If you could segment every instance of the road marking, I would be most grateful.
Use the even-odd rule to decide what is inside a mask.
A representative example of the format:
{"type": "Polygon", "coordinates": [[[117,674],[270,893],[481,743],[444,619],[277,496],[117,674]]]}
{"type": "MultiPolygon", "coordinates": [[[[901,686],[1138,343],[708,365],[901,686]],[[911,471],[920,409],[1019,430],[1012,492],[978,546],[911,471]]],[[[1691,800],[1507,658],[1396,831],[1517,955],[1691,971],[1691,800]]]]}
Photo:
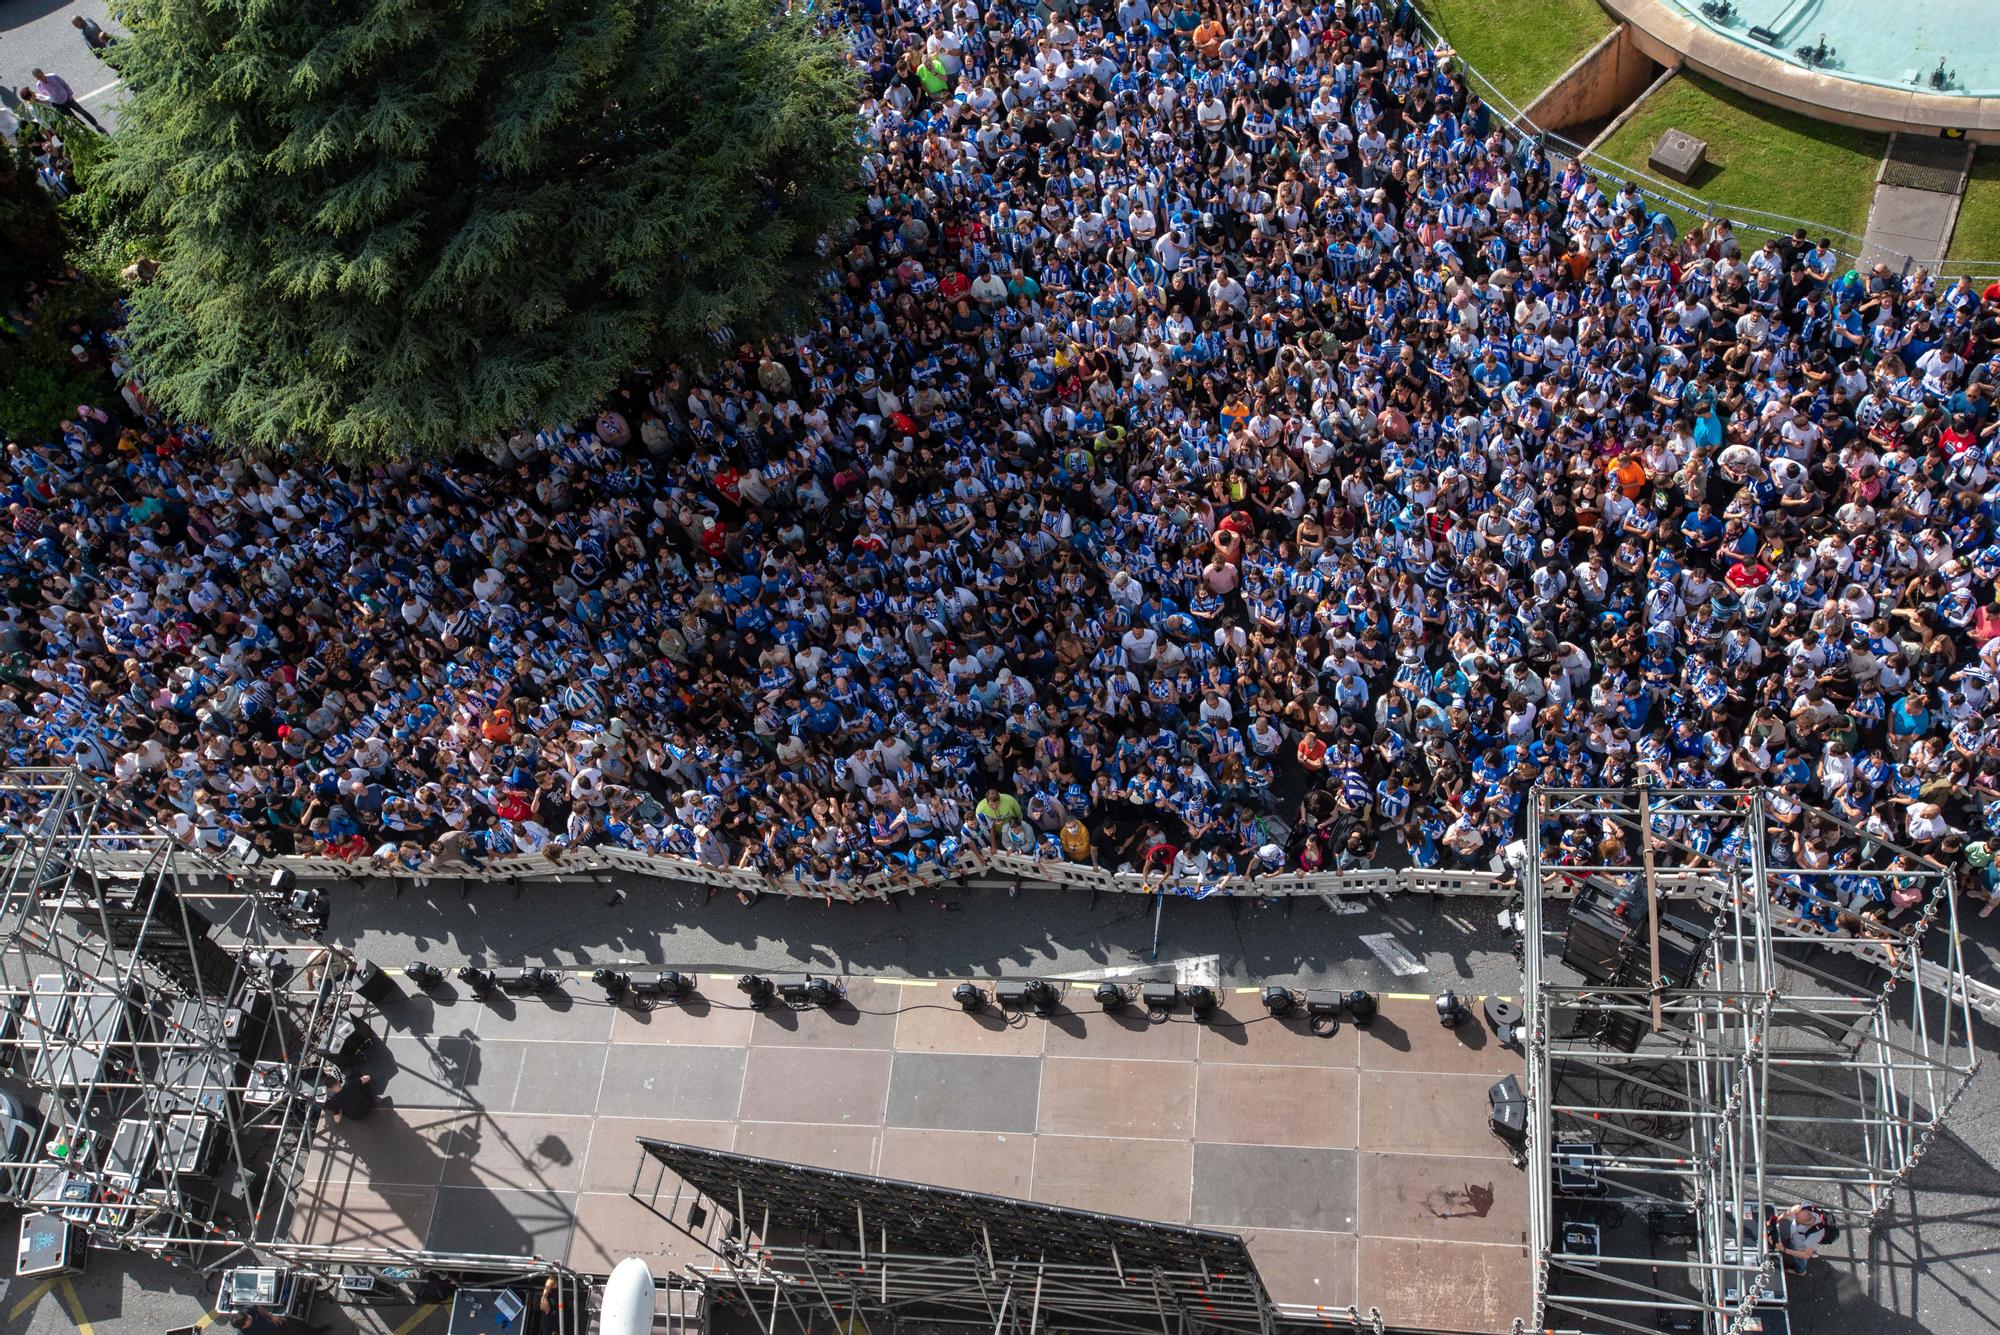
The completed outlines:
{"type": "Polygon", "coordinates": [[[122,83],[122,79],[114,79],[110,82],[80,96],[78,100],[82,102],[87,102],[118,87],[122,83]]]}
{"type": "Polygon", "coordinates": [[[1397,976],[1411,976],[1429,972],[1428,968],[1404,946],[1393,933],[1363,934],[1359,940],[1397,976]]]}
{"type": "Polygon", "coordinates": [[[67,1309],[79,1335],[94,1335],[93,1327],[84,1312],[80,1299],[69,1277],[63,1277],[59,1283],[59,1289],[67,1309]]]}
{"type": "Polygon", "coordinates": [[[392,1335],[407,1335],[440,1309],[441,1304],[433,1303],[420,1308],[395,1329],[392,1335]]]}
{"type": "Polygon", "coordinates": [[[204,1312],[193,1324],[193,1329],[199,1331],[205,1329],[214,1322],[216,1314],[212,1312],[204,1312]]]}
{"type": "Polygon", "coordinates": [[[8,1315],[8,1321],[16,1320],[26,1311],[40,1301],[56,1284],[56,1279],[49,1279],[40,1282],[25,1296],[14,1304],[8,1315]]]}
{"type": "Polygon", "coordinates": [[[1219,981],[1219,955],[1211,954],[1155,964],[1134,964],[1068,972],[1051,976],[1057,980],[1077,982],[1130,979],[1143,974],[1156,974],[1170,969],[1174,983],[1183,986],[1202,984],[1213,986],[1219,981]]]}
{"type": "Polygon", "coordinates": [[[870,981],[901,987],[928,988],[938,986],[935,980],[904,979],[896,978],[877,978],[870,981]]]}

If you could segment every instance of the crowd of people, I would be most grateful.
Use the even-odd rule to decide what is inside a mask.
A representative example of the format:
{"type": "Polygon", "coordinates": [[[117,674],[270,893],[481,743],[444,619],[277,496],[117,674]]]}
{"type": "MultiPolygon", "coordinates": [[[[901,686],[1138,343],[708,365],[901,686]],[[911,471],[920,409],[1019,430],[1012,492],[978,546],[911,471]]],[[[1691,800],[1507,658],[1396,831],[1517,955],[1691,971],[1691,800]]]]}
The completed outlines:
{"type": "MultiPolygon", "coordinates": [[[[1680,233],[1640,195],[1512,137],[1403,8],[1293,0],[1106,0],[1048,8],[1009,0],[859,0],[838,16],[863,74],[866,207],[830,248],[825,318],[807,334],[628,382],[593,421],[479,441],[459,462],[359,470],[239,456],[152,412],[116,328],[80,336],[125,389],[46,440],[6,444],[2,729],[10,764],[75,764],[102,778],[120,809],[192,843],[335,855],[415,874],[511,854],[612,844],[828,886],[949,865],[969,846],[1138,870],[1162,882],[1390,864],[1484,867],[1514,838],[1530,785],[1765,787],[1775,792],[1770,857],[1800,870],[1882,863],[1890,845],[1962,862],[1972,894],[1991,899],[1989,832],[2000,816],[1995,388],[2000,379],[2000,289],[1847,269],[1823,239],[1740,240],[1726,221],[1680,233]]],[[[1797,878],[1801,917],[1858,932],[1908,906],[1874,877],[1797,878]]],[[[1668,833],[1706,858],[1741,852],[1697,819],[1668,833]]],[[[1562,847],[1579,862],[1632,853],[1575,828],[1562,847]]]]}

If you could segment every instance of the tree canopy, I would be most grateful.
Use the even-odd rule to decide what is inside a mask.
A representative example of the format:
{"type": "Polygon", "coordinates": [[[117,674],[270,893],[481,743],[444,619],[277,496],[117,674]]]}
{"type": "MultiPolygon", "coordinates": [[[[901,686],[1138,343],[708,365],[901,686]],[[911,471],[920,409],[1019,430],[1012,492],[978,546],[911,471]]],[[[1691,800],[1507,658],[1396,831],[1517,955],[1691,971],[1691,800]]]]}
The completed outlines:
{"type": "Polygon", "coordinates": [[[571,420],[589,411],[628,368],[658,358],[712,355],[719,326],[745,339],[798,323],[816,303],[825,266],[819,243],[856,205],[855,79],[835,41],[768,0],[127,0],[119,13],[130,34],[109,57],[131,92],[97,186],[110,191],[161,267],[156,281],[133,293],[129,332],[152,399],[253,449],[291,443],[353,459],[446,452],[499,428],[571,420]]]}

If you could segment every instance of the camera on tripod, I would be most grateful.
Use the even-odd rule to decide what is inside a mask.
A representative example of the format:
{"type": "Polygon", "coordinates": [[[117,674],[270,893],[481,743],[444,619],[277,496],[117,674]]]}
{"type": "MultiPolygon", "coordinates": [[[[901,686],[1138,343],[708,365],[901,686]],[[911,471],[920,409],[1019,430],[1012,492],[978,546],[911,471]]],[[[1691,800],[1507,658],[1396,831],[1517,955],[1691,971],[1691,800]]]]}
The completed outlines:
{"type": "Polygon", "coordinates": [[[272,871],[267,883],[257,892],[260,903],[290,928],[310,938],[317,939],[327,930],[330,908],[330,903],[325,893],[317,888],[300,886],[294,871],[280,866],[272,871]]]}

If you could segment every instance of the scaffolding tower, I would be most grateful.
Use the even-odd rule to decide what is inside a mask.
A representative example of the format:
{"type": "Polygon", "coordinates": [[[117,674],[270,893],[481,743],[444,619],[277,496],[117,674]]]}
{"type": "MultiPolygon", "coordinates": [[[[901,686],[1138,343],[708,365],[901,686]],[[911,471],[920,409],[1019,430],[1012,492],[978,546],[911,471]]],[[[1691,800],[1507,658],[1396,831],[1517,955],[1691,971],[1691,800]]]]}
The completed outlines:
{"type": "Polygon", "coordinates": [[[101,789],[72,768],[0,771],[0,1066],[32,1093],[27,1100],[8,1095],[0,1117],[0,1193],[25,1212],[52,1213],[88,1232],[93,1246],[134,1250],[210,1273],[283,1239],[292,1195],[313,1142],[316,1110],[339,1057],[363,1041],[344,961],[299,937],[247,858],[193,852],[165,833],[114,833],[101,789]]]}
{"type": "Polygon", "coordinates": [[[1949,870],[1920,853],[1768,789],[1537,789],[1530,793],[1520,908],[1528,1087],[1526,1139],[1536,1280],[1532,1330],[1605,1332],[1670,1330],[1722,1335],[1764,1328],[1785,1299],[1783,1257],[1773,1244],[1775,1214],[1804,1203],[1848,1230],[1873,1226],[1930,1144],[1977,1067],[1949,870]]]}

